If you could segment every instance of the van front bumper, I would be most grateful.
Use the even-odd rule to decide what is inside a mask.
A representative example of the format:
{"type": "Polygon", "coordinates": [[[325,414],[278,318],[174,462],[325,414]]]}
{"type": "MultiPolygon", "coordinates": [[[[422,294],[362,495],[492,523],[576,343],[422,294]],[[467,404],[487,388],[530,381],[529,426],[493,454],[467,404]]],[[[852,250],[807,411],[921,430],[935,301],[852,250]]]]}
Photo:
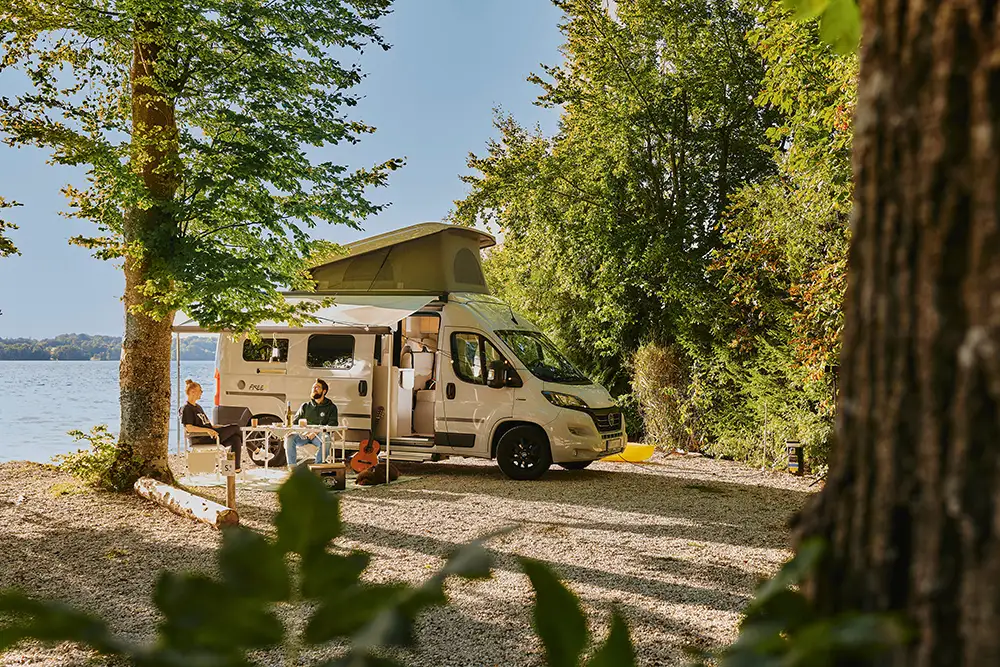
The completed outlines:
{"type": "Polygon", "coordinates": [[[583,461],[591,461],[624,451],[627,443],[627,436],[623,421],[618,429],[599,431],[595,421],[588,412],[564,409],[564,415],[552,423],[547,427],[553,463],[560,463],[583,461]]]}

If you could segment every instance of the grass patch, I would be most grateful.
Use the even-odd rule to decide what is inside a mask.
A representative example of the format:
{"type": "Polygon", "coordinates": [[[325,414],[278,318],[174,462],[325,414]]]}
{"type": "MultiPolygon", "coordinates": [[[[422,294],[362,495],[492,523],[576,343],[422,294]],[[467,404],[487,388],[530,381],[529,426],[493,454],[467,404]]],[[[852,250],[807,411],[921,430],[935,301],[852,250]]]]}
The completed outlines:
{"type": "Polygon", "coordinates": [[[87,489],[80,483],[74,481],[72,482],[57,482],[49,487],[49,493],[56,498],[64,496],[82,494],[87,492],[87,489]]]}

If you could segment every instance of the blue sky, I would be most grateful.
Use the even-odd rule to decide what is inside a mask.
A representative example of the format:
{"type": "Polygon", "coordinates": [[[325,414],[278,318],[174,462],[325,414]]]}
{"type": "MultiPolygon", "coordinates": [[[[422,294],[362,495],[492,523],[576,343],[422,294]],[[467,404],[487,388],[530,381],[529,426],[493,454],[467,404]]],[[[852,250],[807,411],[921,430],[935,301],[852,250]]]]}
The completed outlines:
{"type": "MultiPolygon", "coordinates": [[[[494,134],[491,109],[500,106],[524,124],[539,124],[547,134],[556,130],[557,112],[531,105],[539,91],[524,80],[542,64],[556,64],[560,59],[559,12],[546,0],[397,0],[394,13],[383,21],[383,34],[394,47],[388,52],[371,48],[360,61],[369,77],[357,91],[365,96],[352,116],[379,128],[355,147],[329,149],[321,157],[359,166],[405,156],[408,166],[392,175],[389,187],[373,192],[373,201],[393,203],[384,213],[365,222],[365,233],[341,227],[319,227],[314,235],[342,243],[418,222],[442,219],[467,189],[457,176],[468,173],[465,163],[468,152],[483,153],[487,139],[494,134]]],[[[45,152],[27,149],[16,150],[0,145],[0,195],[26,205],[3,213],[22,228],[12,234],[23,255],[0,260],[0,337],[46,337],[65,332],[121,335],[123,278],[113,264],[91,258],[85,250],[67,245],[68,237],[92,232],[92,223],[57,216],[66,206],[59,189],[68,182],[82,184],[81,171],[45,165],[45,152]]],[[[17,93],[17,77],[0,75],[0,97],[17,93]]]]}

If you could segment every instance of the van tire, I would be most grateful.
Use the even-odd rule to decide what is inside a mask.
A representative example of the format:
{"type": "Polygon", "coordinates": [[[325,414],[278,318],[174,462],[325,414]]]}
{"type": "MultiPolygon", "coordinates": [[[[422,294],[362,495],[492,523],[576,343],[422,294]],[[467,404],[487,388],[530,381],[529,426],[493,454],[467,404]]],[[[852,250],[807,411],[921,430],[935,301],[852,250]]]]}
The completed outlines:
{"type": "Polygon", "coordinates": [[[517,480],[531,480],[538,479],[548,470],[552,463],[550,447],[544,432],[536,426],[526,425],[518,425],[505,432],[498,442],[496,452],[496,460],[501,470],[507,477],[517,480]]]}
{"type": "Polygon", "coordinates": [[[575,461],[571,462],[558,463],[557,465],[567,470],[582,470],[588,467],[594,461],[575,461]]]}

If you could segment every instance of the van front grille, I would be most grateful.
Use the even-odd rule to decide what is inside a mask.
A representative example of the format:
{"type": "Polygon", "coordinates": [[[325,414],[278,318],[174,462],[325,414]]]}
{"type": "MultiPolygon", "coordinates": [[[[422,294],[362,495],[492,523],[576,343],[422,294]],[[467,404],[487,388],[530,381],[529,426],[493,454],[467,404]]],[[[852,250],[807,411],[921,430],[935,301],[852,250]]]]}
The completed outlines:
{"type": "Polygon", "coordinates": [[[622,413],[617,411],[610,411],[606,412],[602,411],[594,411],[591,415],[599,432],[603,433],[610,432],[616,432],[622,430],[622,413]]]}

